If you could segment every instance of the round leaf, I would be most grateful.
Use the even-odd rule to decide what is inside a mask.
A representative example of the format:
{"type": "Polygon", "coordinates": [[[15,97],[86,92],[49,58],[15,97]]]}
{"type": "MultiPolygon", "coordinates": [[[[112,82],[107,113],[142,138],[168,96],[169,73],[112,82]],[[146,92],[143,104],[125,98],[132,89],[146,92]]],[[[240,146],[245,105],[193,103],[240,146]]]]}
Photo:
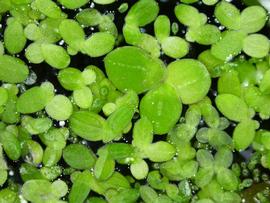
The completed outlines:
{"type": "Polygon", "coordinates": [[[70,62],[70,58],[66,51],[63,47],[52,44],[42,44],[41,49],[45,60],[48,64],[54,68],[61,69],[65,68],[68,66],[70,62]]]}
{"type": "Polygon", "coordinates": [[[70,101],[66,96],[62,95],[57,95],[46,105],[45,109],[49,116],[56,120],[66,120],[71,116],[73,109],[72,105],[70,101]]]}
{"type": "Polygon", "coordinates": [[[105,57],[105,64],[106,72],[109,78],[113,83],[116,87],[122,91],[129,89],[136,91],[137,93],[141,93],[147,90],[152,88],[152,87],[163,79],[164,71],[164,65],[159,59],[153,58],[147,53],[140,48],[132,47],[122,47],[116,49],[110,53],[105,57]]]}
{"type": "Polygon", "coordinates": [[[169,85],[170,84],[176,88],[177,92],[181,99],[184,104],[188,104],[195,103],[199,101],[205,97],[209,90],[211,83],[210,76],[205,66],[200,62],[196,60],[192,59],[183,59],[170,63],[167,69],[168,69],[166,81],[169,85]]]}
{"type": "Polygon", "coordinates": [[[28,68],[23,61],[15,57],[10,56],[6,55],[0,55],[0,80],[4,81],[2,82],[15,83],[19,83],[24,81],[27,77],[29,73],[29,69],[28,68]]]}
{"type": "Polygon", "coordinates": [[[239,121],[238,122],[246,119],[250,117],[250,113],[247,105],[242,99],[234,95],[230,94],[221,94],[217,96],[215,100],[218,110],[225,116],[231,120],[235,121],[239,121]]]}
{"type": "Polygon", "coordinates": [[[94,166],[95,162],[95,157],[93,153],[90,149],[85,146],[81,144],[69,144],[63,151],[63,157],[66,163],[72,167],[76,169],[89,169],[94,166]],[[82,158],[83,156],[83,160],[82,158]]]}
{"type": "Polygon", "coordinates": [[[140,112],[141,116],[147,118],[151,121],[153,125],[153,129],[155,134],[163,134],[167,133],[171,130],[178,120],[181,114],[182,109],[182,105],[180,100],[177,95],[175,90],[170,86],[166,84],[161,86],[148,92],[142,99],[140,105],[140,112]],[[170,114],[170,117],[166,116],[170,114]]]}

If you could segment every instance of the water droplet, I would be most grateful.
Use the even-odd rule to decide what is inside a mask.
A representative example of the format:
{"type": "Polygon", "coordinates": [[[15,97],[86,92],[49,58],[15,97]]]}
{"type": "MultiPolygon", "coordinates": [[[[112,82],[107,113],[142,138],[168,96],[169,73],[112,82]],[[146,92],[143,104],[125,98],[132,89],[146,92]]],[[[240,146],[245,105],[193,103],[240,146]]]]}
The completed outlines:
{"type": "Polygon", "coordinates": [[[64,43],[64,40],[60,40],[62,41],[59,41],[59,45],[61,46],[64,45],[65,41],[64,43]]]}
{"type": "Polygon", "coordinates": [[[14,176],[14,171],[10,170],[9,172],[9,176],[14,176]]]}
{"type": "Polygon", "coordinates": [[[222,26],[222,25],[217,28],[221,31],[223,31],[225,28],[225,26],[222,26]]]}
{"type": "Polygon", "coordinates": [[[65,121],[59,121],[59,126],[64,127],[65,125],[65,121]]]}
{"type": "Polygon", "coordinates": [[[94,8],[95,6],[96,5],[92,2],[90,5],[90,8],[94,8]]]}

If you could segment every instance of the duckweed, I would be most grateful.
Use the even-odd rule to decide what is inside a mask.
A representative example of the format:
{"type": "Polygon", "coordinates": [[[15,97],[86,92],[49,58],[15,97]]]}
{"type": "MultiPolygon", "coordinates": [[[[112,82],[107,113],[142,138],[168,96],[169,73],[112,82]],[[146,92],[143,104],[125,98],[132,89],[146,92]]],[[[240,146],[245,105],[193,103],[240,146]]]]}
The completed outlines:
{"type": "Polygon", "coordinates": [[[205,66],[200,62],[196,60],[192,59],[184,59],[176,61],[169,64],[168,67],[166,82],[176,88],[178,96],[179,96],[184,104],[188,104],[195,103],[199,101],[205,97],[209,90],[211,83],[210,76],[205,66]]]}
{"type": "Polygon", "coordinates": [[[66,120],[71,116],[72,112],[73,109],[72,104],[68,98],[66,96],[62,95],[55,95],[51,100],[46,106],[45,109],[48,115],[52,118],[56,120],[66,120]]]}
{"type": "Polygon", "coordinates": [[[9,83],[19,83],[24,81],[27,77],[29,73],[29,70],[26,64],[21,60],[15,57],[7,55],[0,55],[0,77],[1,81],[9,83]]]}
{"type": "Polygon", "coordinates": [[[270,86],[269,39],[267,35],[269,16],[267,9],[260,5],[244,0],[241,5],[235,1],[215,0],[190,0],[170,1],[142,0],[134,1],[96,0],[0,0],[0,98],[0,202],[67,203],[215,203],[269,202],[268,177],[270,166],[270,133],[269,128],[270,108],[270,86]]]}
{"type": "Polygon", "coordinates": [[[45,61],[51,66],[55,68],[60,69],[66,68],[69,64],[70,62],[70,58],[66,51],[63,47],[51,44],[42,44],[41,49],[45,61]]]}
{"type": "Polygon", "coordinates": [[[105,64],[106,72],[109,78],[114,84],[117,88],[123,91],[127,89],[133,90],[137,92],[137,93],[141,93],[146,91],[150,89],[156,84],[162,80],[164,76],[164,71],[165,71],[163,63],[159,59],[152,57],[146,52],[141,49],[133,47],[122,47],[116,49],[110,53],[105,57],[105,64]]]}
{"type": "Polygon", "coordinates": [[[68,145],[63,151],[63,157],[65,161],[66,162],[72,167],[76,169],[87,169],[91,168],[94,164],[95,162],[95,158],[92,151],[85,146],[80,144],[71,144],[73,145],[68,145]],[[80,157],[84,157],[83,161],[82,163],[80,157]]]}

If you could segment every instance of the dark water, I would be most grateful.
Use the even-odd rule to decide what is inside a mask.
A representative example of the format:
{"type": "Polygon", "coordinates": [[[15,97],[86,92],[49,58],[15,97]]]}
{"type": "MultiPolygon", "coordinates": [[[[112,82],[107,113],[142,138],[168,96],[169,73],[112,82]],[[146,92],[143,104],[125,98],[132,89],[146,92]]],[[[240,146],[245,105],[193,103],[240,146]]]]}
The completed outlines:
{"type": "MultiPolygon", "coordinates": [[[[57,70],[51,68],[46,63],[36,64],[29,64],[23,55],[23,53],[18,55],[30,66],[32,71],[36,73],[37,77],[37,82],[33,85],[38,85],[45,81],[49,81],[53,83],[56,89],[58,94],[64,94],[68,96],[72,93],[62,88],[57,79],[57,70]]],[[[96,58],[92,58],[86,55],[80,53],[71,57],[71,62],[70,67],[75,67],[82,70],[89,65],[95,65],[104,71],[103,57],[96,58]]],[[[123,26],[126,13],[120,14],[117,9],[123,1],[119,1],[108,6],[94,5],[94,7],[102,13],[113,13],[115,17],[115,23],[120,34],[123,26]]],[[[178,22],[174,14],[174,7],[180,2],[177,0],[159,0],[160,13],[169,16],[171,23],[178,22]]],[[[195,4],[197,8],[208,16],[208,23],[214,24],[220,26],[215,20],[213,15],[214,7],[212,6],[206,6],[199,2],[195,4]]],[[[210,47],[192,43],[191,46],[190,52],[186,58],[196,58],[203,51],[210,47]]],[[[13,162],[9,160],[8,162],[11,169],[16,174],[12,177],[15,182],[22,183],[19,174],[19,167],[23,160],[13,162]]],[[[252,153],[252,148],[241,154],[236,153],[235,158],[241,162],[247,160],[252,153]]],[[[208,95],[211,99],[214,99],[217,89],[215,80],[214,79],[208,95]]],[[[128,166],[122,165],[117,165],[117,170],[126,175],[130,175],[128,166]]],[[[96,152],[99,147],[103,145],[102,142],[87,142],[88,145],[96,152]]],[[[246,7],[241,0],[233,0],[232,2],[241,10],[246,7]]],[[[175,35],[184,37],[186,31],[185,27],[179,24],[179,32],[175,35]]],[[[270,130],[270,125],[269,121],[262,121],[258,118],[261,124],[261,128],[268,129],[270,130]]],[[[173,59],[162,54],[161,58],[166,65],[175,59],[173,59]]],[[[5,27],[5,21],[8,16],[4,16],[2,20],[2,27],[0,30],[0,41],[5,27]]],[[[69,15],[69,19],[74,17],[78,11],[74,11],[66,9],[64,11],[69,15]]],[[[131,143],[131,133],[125,135],[121,142],[131,143]]],[[[144,28],[146,32],[153,35],[153,23],[144,28]]],[[[270,29],[266,26],[261,32],[269,37],[270,37],[270,29]]],[[[97,27],[92,30],[85,28],[85,32],[89,35],[97,30],[97,27]]],[[[136,1],[132,0],[126,0],[130,8],[136,1]]],[[[155,136],[155,141],[165,139],[165,136],[155,136]]],[[[233,125],[227,129],[230,134],[233,130],[233,125]]],[[[60,163],[63,167],[67,167],[62,159],[60,163]]],[[[123,40],[118,46],[122,46],[126,45],[123,40]]],[[[89,8],[91,4],[88,4],[82,8],[89,8]]],[[[133,119],[134,123],[138,118],[138,116],[133,119]]],[[[34,137],[35,140],[39,141],[38,137],[34,137]]],[[[68,181],[69,177],[63,177],[68,181]]],[[[57,121],[54,125],[58,126],[57,121]]],[[[153,164],[149,162],[150,167],[153,164]]],[[[269,173],[269,171],[265,171],[265,173],[269,173]]],[[[31,86],[26,87],[30,88],[31,86]]]]}

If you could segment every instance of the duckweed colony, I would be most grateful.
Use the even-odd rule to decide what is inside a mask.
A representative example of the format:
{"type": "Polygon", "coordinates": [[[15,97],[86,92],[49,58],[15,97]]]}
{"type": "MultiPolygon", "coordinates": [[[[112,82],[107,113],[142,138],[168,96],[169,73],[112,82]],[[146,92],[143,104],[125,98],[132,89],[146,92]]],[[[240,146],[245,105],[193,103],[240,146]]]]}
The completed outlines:
{"type": "Polygon", "coordinates": [[[0,203],[30,202],[37,203],[136,203],[212,203],[269,202],[270,136],[270,72],[268,28],[268,12],[259,5],[245,5],[240,1],[204,0],[159,1],[151,0],[125,1],[105,0],[57,0],[0,0],[1,33],[0,38],[0,203]]]}

